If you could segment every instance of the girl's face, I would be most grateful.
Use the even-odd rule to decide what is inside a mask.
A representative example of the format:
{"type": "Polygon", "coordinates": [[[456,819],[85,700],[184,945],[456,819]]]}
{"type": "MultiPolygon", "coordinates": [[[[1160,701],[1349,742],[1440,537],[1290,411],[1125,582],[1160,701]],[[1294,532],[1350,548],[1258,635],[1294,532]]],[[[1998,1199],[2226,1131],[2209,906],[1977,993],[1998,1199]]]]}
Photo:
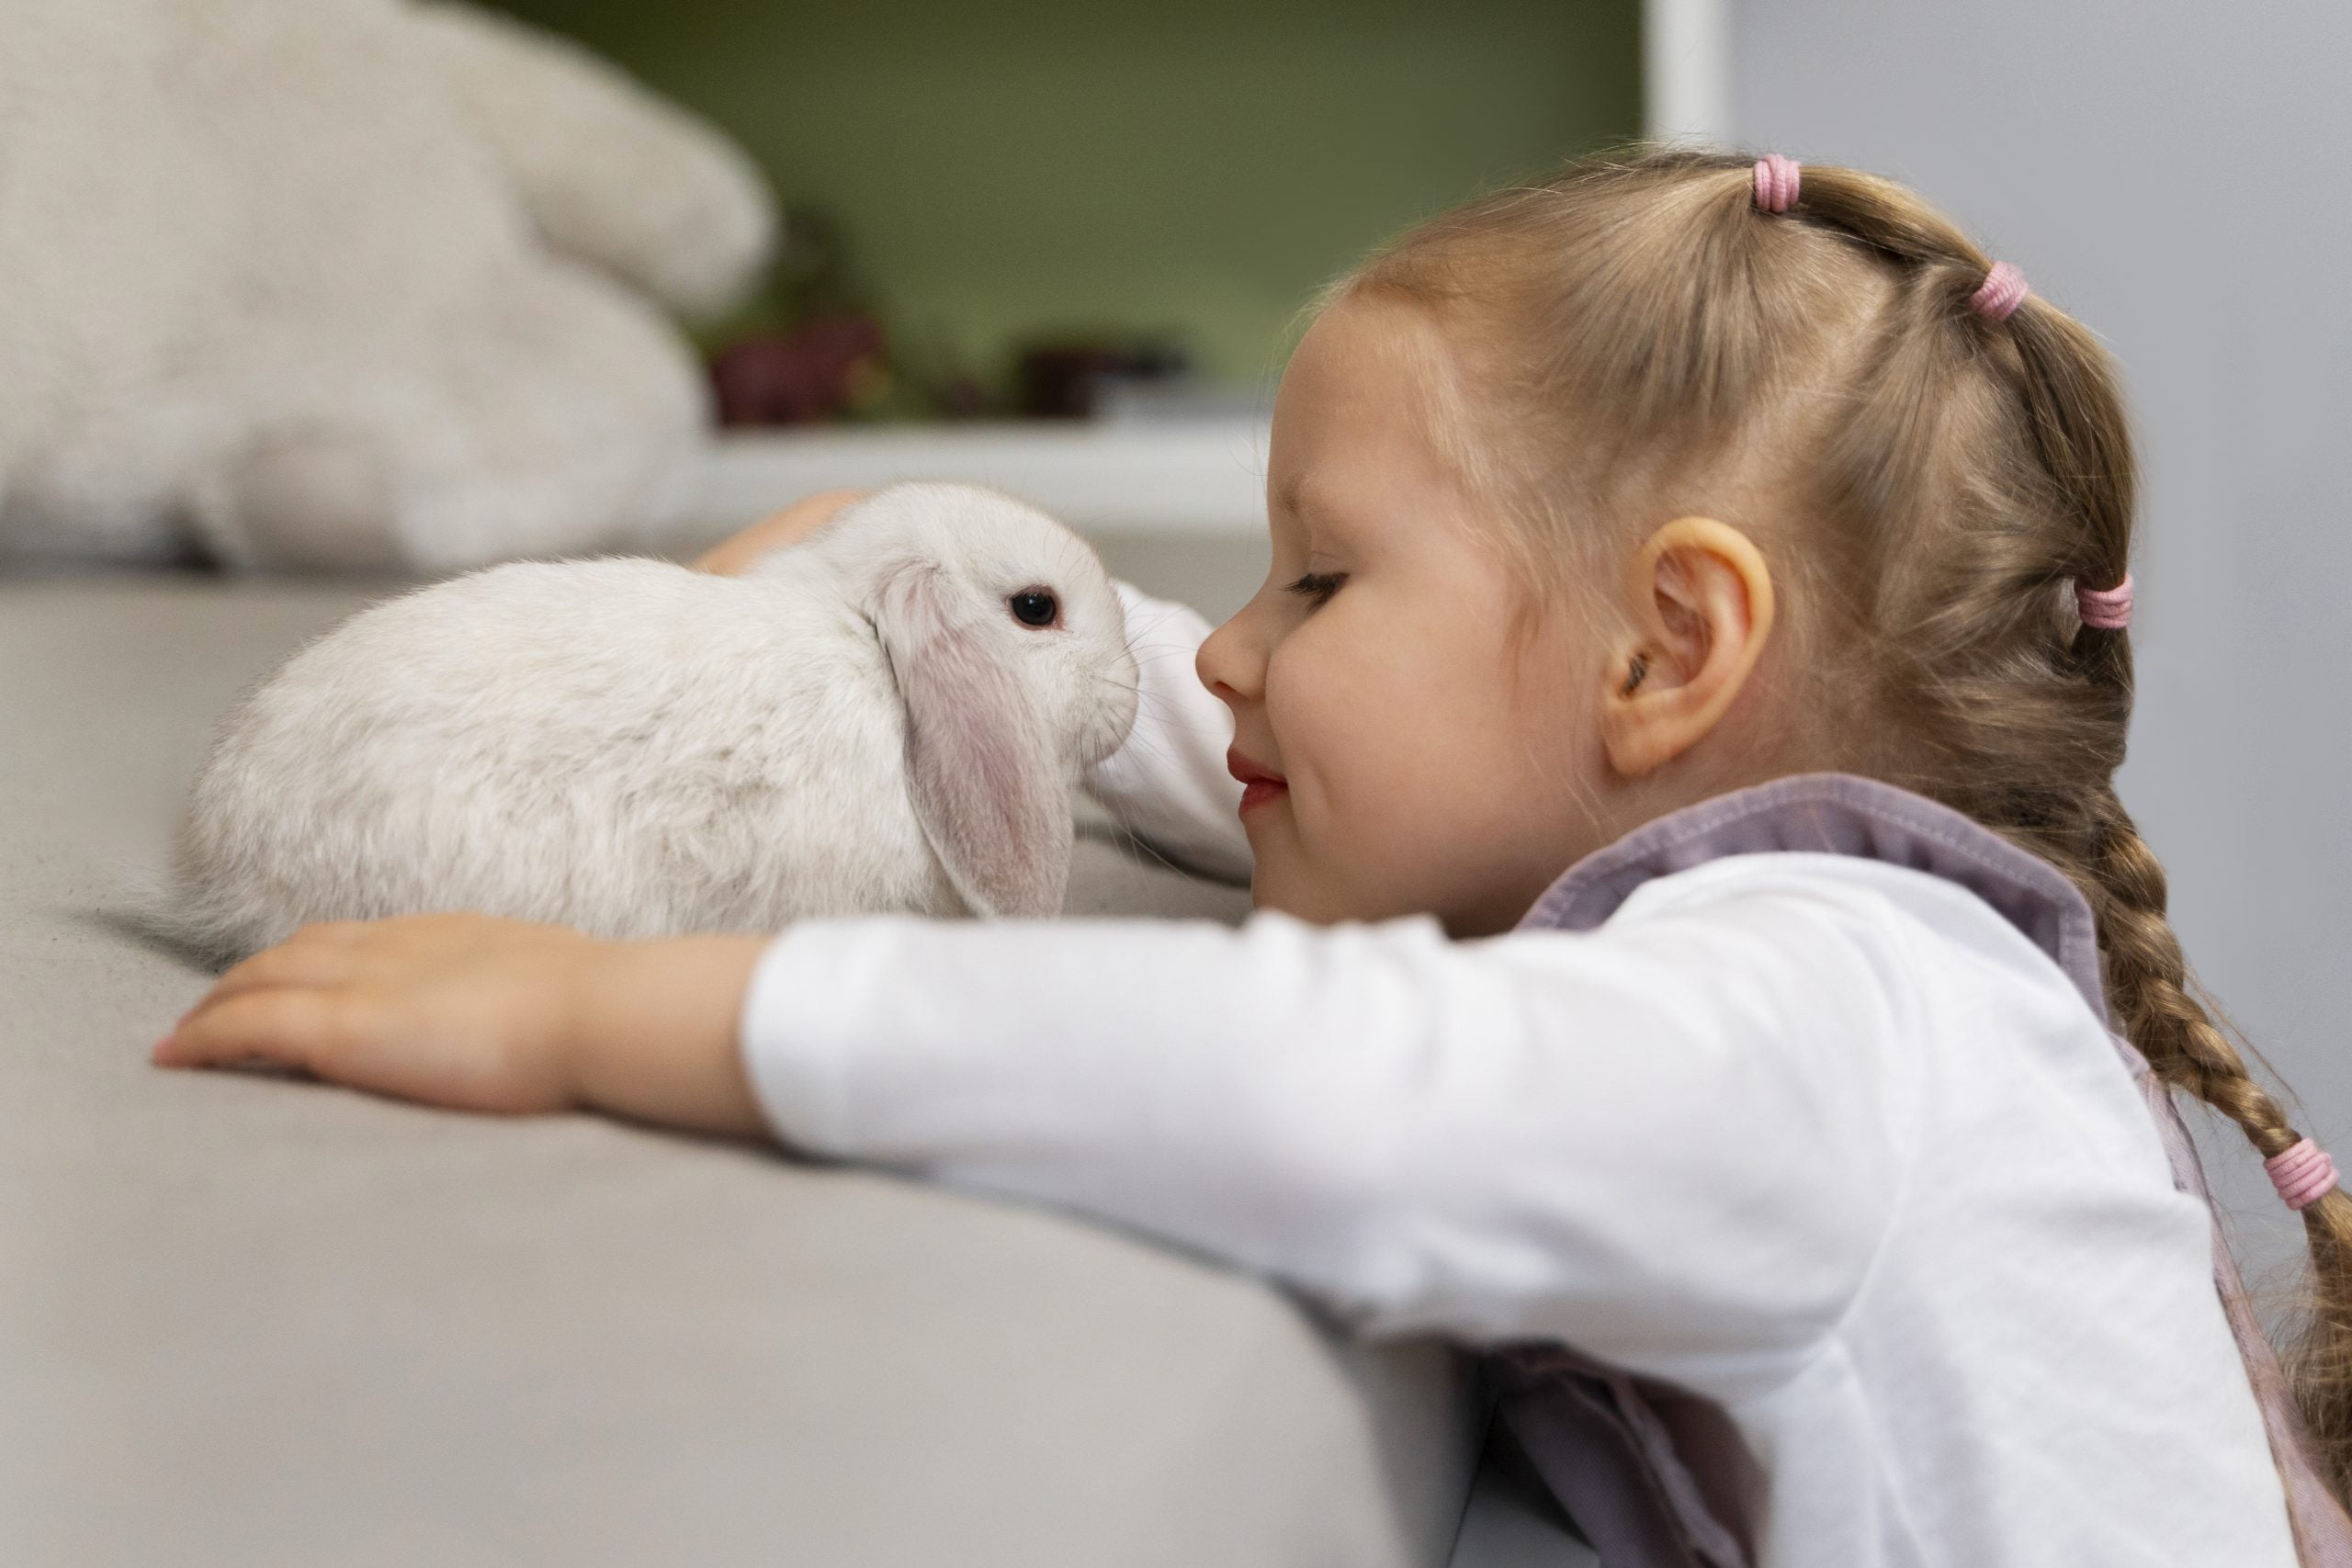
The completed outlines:
{"type": "Polygon", "coordinates": [[[1408,305],[1357,299],[1329,309],[1316,321],[1287,367],[1274,411],[1268,482],[1272,564],[1265,586],[1199,650],[1198,675],[1234,712],[1236,776],[1268,775],[1246,793],[1240,813],[1254,852],[1253,902],[1321,922],[1431,913],[1456,937],[1507,931],[1560,871],[1604,840],[1590,809],[1604,765],[1595,716],[1604,649],[1577,617],[1548,608],[1527,643],[1510,640],[1513,589],[1506,565],[1482,539],[1476,505],[1449,470],[1434,439],[1419,367],[1443,363],[1444,346],[1428,315],[1408,305]]]}

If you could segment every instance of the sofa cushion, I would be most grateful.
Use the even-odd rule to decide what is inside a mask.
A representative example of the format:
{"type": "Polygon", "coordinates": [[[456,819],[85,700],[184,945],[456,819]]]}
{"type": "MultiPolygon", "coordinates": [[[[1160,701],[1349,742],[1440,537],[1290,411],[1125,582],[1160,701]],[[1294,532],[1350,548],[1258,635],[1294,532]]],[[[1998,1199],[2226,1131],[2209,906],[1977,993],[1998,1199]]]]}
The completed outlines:
{"type": "MultiPolygon", "coordinates": [[[[209,981],[126,919],[128,887],[161,864],[212,721],[250,682],[384,587],[156,575],[0,580],[0,1562],[50,1564],[621,1564],[781,1561],[830,1565],[1442,1563],[1466,1490],[1477,1403],[1458,1359],[1436,1343],[1352,1344],[1281,1292],[1211,1263],[1064,1216],[588,1116],[511,1120],[444,1112],[259,1072],[163,1073],[146,1048],[209,981]]],[[[1080,843],[1073,910],[1238,918],[1247,897],[1130,855],[1096,822],[1080,843]]]]}

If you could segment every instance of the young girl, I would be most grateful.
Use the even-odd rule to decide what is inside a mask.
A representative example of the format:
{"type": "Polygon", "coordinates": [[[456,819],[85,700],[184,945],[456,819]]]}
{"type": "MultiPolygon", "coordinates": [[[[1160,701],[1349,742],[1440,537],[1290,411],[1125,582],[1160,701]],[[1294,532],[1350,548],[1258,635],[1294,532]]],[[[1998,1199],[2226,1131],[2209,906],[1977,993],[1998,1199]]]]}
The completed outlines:
{"type": "Polygon", "coordinates": [[[1148,690],[1137,733],[1090,782],[1197,863],[1233,855],[1233,774],[1259,912],[1245,925],[822,920],[782,933],[623,943],[463,914],[316,927],[230,971],[154,1053],[175,1066],[262,1056],[375,1090],[501,1112],[591,1108],[888,1165],[1139,1225],[1287,1281],[1376,1333],[1434,1329],[1498,1352],[1513,1426],[1611,1563],[2279,1563],[2352,1561],[2338,1489],[2352,1454],[2343,1381],[2352,1205],[2188,990],[2158,867],[2111,790],[2128,719],[2132,463],[2109,364],[2090,336],[1902,187],[1850,171],[1665,151],[1600,162],[1460,208],[1408,234],[1338,286],[1285,372],[1269,459],[1273,572],[1250,605],[1204,641],[1181,610],[1128,599],[1148,690]],[[2324,1299],[2302,1367],[2307,1439],[2242,1301],[2164,1085],[2187,1090],[2240,1124],[2307,1220],[2324,1299]],[[1191,632],[1201,689],[1148,651],[1191,632]]]}

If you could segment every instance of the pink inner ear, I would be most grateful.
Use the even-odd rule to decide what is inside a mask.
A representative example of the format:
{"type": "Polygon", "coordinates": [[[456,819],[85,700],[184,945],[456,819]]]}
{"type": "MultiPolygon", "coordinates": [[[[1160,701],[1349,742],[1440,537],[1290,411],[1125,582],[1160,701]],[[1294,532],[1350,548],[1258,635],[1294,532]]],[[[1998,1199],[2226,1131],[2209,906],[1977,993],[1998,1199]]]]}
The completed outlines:
{"type": "Polygon", "coordinates": [[[910,792],[931,844],[960,894],[979,914],[1042,918],[1060,912],[1072,848],[1069,805],[1056,748],[1025,689],[991,653],[980,626],[950,622],[948,594],[936,568],[911,562],[890,574],[881,595],[876,620],[905,704],[910,792]]]}

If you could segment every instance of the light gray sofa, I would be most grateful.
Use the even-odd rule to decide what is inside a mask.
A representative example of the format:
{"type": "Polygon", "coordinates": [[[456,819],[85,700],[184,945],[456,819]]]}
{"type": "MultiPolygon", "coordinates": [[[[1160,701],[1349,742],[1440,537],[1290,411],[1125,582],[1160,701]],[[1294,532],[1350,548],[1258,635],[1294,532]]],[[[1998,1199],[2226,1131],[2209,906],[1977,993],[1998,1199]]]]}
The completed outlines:
{"type": "MultiPolygon", "coordinates": [[[[1277,1291],[1201,1260],[1057,1215],[585,1116],[513,1121],[446,1113],[260,1074],[166,1073],[147,1066],[148,1043],[206,987],[207,977],[123,919],[125,870],[159,864],[211,723],[250,680],[387,585],[131,575],[0,579],[0,1562],[24,1567],[688,1564],[1442,1564],[1457,1532],[1480,1423],[1476,1381],[1440,1345],[1351,1345],[1277,1291]]],[[[1093,832],[1080,843],[1073,910],[1238,918],[1245,895],[1156,868],[1093,832]]],[[[1562,1538],[1489,1525],[1469,1532],[1543,1547],[1562,1538]]]]}

